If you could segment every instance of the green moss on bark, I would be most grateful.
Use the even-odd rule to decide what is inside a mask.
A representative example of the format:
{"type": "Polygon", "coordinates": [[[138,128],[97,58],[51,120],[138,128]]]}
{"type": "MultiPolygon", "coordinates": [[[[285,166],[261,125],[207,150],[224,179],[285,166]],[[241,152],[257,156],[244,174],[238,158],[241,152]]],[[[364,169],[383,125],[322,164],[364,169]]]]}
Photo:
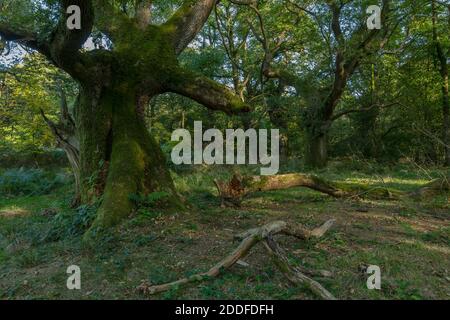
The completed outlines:
{"type": "Polygon", "coordinates": [[[131,194],[146,194],[157,191],[169,192],[171,199],[170,203],[179,208],[181,204],[169,173],[165,166],[165,160],[159,146],[149,134],[143,121],[136,112],[135,95],[134,90],[129,90],[127,84],[117,87],[117,90],[106,92],[103,98],[102,105],[109,105],[112,111],[111,140],[111,152],[108,171],[101,205],[93,225],[86,238],[92,237],[98,229],[110,227],[117,224],[129,215],[134,210],[134,205],[130,199],[131,194]]]}

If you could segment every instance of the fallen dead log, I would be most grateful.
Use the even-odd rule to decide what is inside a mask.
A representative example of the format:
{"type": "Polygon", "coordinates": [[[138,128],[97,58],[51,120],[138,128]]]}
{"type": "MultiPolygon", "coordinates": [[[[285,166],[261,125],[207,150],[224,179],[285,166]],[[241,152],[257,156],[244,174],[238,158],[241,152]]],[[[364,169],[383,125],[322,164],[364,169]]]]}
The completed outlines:
{"type": "Polygon", "coordinates": [[[337,198],[351,196],[353,193],[340,189],[336,185],[316,176],[296,173],[290,174],[268,176],[246,176],[234,175],[229,182],[214,180],[216,186],[223,205],[239,206],[244,198],[249,194],[260,191],[264,191],[281,190],[296,187],[305,187],[331,196],[337,198]]]}
{"type": "Polygon", "coordinates": [[[336,198],[344,197],[350,195],[346,192],[337,188],[330,183],[316,176],[296,173],[297,174],[289,174],[269,176],[246,176],[234,175],[229,182],[214,180],[214,182],[218,190],[219,196],[222,200],[222,204],[229,205],[239,206],[244,197],[252,193],[260,191],[265,191],[280,190],[295,187],[306,187],[329,195],[336,198]]]}
{"type": "Polygon", "coordinates": [[[308,240],[312,238],[320,238],[331,228],[336,220],[329,220],[320,227],[313,230],[308,230],[301,226],[293,226],[283,221],[276,221],[263,226],[262,227],[249,230],[235,237],[241,241],[238,247],[230,254],[206,272],[198,274],[169,283],[158,285],[152,285],[144,281],[137,289],[144,294],[152,295],[185,285],[210,279],[218,276],[230,268],[239,261],[244,258],[257,243],[262,241],[275,264],[290,282],[296,285],[305,285],[314,293],[319,297],[324,299],[335,300],[336,298],[316,281],[305,275],[305,273],[315,274],[312,272],[305,272],[303,268],[291,266],[284,252],[275,241],[273,237],[278,234],[283,234],[295,237],[299,239],[308,240]]]}
{"type": "Polygon", "coordinates": [[[232,206],[239,207],[245,197],[255,192],[266,191],[281,190],[296,187],[304,187],[326,194],[335,198],[361,198],[397,200],[406,197],[418,198],[418,199],[435,195],[442,192],[446,192],[450,191],[450,178],[443,178],[435,180],[425,185],[410,193],[390,189],[386,187],[358,186],[347,185],[328,181],[316,176],[297,173],[288,174],[269,176],[243,176],[236,174],[232,177],[230,181],[222,181],[214,180],[220,198],[222,202],[222,206],[232,206]]]}

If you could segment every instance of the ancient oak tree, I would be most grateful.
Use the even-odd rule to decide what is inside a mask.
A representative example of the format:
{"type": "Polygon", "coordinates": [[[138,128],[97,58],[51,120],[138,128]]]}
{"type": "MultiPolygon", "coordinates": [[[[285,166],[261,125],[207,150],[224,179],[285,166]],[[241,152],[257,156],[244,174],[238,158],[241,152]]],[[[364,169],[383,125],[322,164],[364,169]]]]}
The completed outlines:
{"type": "MultiPolygon", "coordinates": [[[[0,8],[0,35],[3,40],[17,43],[41,53],[56,66],[70,75],[79,85],[79,95],[74,111],[74,118],[79,157],[80,194],[82,203],[88,203],[95,198],[103,198],[91,230],[114,225],[129,214],[134,207],[128,196],[138,193],[146,194],[156,191],[164,191],[171,195],[171,203],[178,203],[178,197],[159,146],[146,128],[143,119],[143,111],[152,97],[167,92],[173,92],[190,98],[211,109],[231,114],[248,110],[248,106],[224,86],[179,65],[178,57],[199,32],[216,4],[216,0],[185,0],[164,23],[152,24],[152,0],[131,1],[126,11],[122,6],[125,1],[91,0],[30,1],[9,1],[0,8]],[[107,49],[84,50],[83,46],[94,32],[99,32],[113,44],[107,49]],[[67,8],[73,5],[80,7],[81,28],[67,29],[67,20],[71,15],[67,13],[67,8]]],[[[160,22],[162,17],[154,20],[160,22]]]]}

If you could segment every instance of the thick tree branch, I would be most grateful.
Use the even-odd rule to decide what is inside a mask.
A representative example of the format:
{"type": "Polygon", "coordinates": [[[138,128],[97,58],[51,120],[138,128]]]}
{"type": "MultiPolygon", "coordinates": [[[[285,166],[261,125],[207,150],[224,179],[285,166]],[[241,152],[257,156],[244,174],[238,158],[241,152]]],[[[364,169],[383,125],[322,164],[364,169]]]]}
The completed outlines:
{"type": "Polygon", "coordinates": [[[4,40],[18,43],[23,45],[34,50],[40,51],[49,54],[49,49],[47,45],[38,42],[38,36],[37,34],[27,30],[23,30],[20,28],[16,28],[5,23],[0,23],[0,37],[4,40]]]}
{"type": "Polygon", "coordinates": [[[173,34],[173,44],[177,55],[181,53],[196,36],[200,31],[210,14],[217,1],[218,0],[185,0],[183,4],[171,18],[164,24],[173,34]]]}
{"type": "MultiPolygon", "coordinates": [[[[109,0],[94,0],[95,18],[95,26],[102,32],[106,35],[113,41],[120,41],[122,37],[126,38],[126,36],[130,33],[124,32],[124,30],[128,30],[130,32],[135,25],[134,25],[132,20],[123,12],[117,9],[111,4],[109,0]]],[[[123,39],[124,41],[127,39],[123,39]]]]}
{"type": "Polygon", "coordinates": [[[174,92],[192,99],[212,110],[219,110],[231,115],[237,113],[250,111],[250,106],[244,102],[228,88],[200,74],[180,68],[174,73],[171,81],[166,86],[167,91],[174,92]]]}
{"type": "Polygon", "coordinates": [[[52,35],[50,47],[51,58],[56,64],[64,69],[72,69],[75,62],[79,61],[79,51],[91,34],[94,22],[94,9],[91,0],[61,0],[60,3],[61,6],[60,19],[58,24],[52,35]],[[68,14],[66,13],[67,8],[72,5],[76,5],[80,7],[81,11],[81,29],[68,30],[67,23],[68,14]]]}
{"type": "Polygon", "coordinates": [[[394,102],[385,105],[381,104],[374,104],[368,107],[357,109],[350,109],[344,110],[340,112],[335,114],[331,119],[331,121],[334,121],[342,117],[352,113],[364,112],[369,111],[375,108],[387,108],[391,107],[395,105],[400,105],[402,104],[398,102],[394,102]]]}
{"type": "MultiPolygon", "coordinates": [[[[323,106],[324,117],[329,120],[332,116],[335,108],[346,87],[349,78],[355,71],[360,64],[363,58],[377,51],[377,48],[370,48],[374,41],[380,33],[380,30],[376,29],[367,32],[364,23],[355,31],[350,39],[346,40],[343,35],[340,19],[343,4],[338,5],[336,1],[329,1],[328,3],[333,14],[332,23],[332,29],[334,37],[337,43],[337,50],[335,60],[334,80],[329,94],[325,100],[323,106]],[[352,46],[354,49],[349,52],[348,47],[352,46]],[[359,43],[357,42],[362,36],[362,40],[359,43]],[[367,35],[363,36],[364,32],[367,35]]],[[[381,18],[383,23],[384,32],[384,36],[378,48],[379,49],[385,44],[389,36],[389,28],[386,21],[390,8],[390,0],[383,0],[382,14],[381,18]]]]}
{"type": "Polygon", "coordinates": [[[137,22],[139,28],[143,30],[150,24],[151,20],[151,5],[153,1],[154,0],[137,0],[135,12],[135,18],[137,22]]]}
{"type": "Polygon", "coordinates": [[[47,38],[31,30],[24,30],[7,22],[0,23],[0,34],[4,39],[22,44],[29,48],[40,52],[56,65],[71,74],[76,78],[79,77],[81,70],[75,66],[81,59],[81,54],[79,51],[90,35],[93,27],[94,19],[94,12],[91,0],[60,0],[60,17],[58,23],[52,33],[47,38]],[[80,7],[81,11],[81,29],[68,30],[67,26],[67,17],[68,19],[67,8],[72,5],[76,5],[80,7]]]}

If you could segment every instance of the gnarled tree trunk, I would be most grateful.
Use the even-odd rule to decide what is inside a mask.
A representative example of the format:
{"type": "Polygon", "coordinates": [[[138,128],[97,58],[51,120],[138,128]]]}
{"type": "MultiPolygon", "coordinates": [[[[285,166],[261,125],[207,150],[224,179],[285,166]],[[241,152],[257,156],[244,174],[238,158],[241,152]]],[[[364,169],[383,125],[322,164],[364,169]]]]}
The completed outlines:
{"type": "Polygon", "coordinates": [[[170,198],[168,202],[176,206],[181,205],[169,172],[165,165],[166,160],[159,146],[147,130],[136,93],[133,89],[122,89],[128,87],[128,83],[120,83],[112,88],[84,87],[81,91],[81,101],[76,111],[76,119],[79,129],[81,163],[82,193],[83,202],[90,202],[102,196],[102,201],[93,228],[112,226],[130,214],[133,208],[129,195],[136,194],[147,194],[158,191],[167,192],[170,198]]]}
{"type": "MultiPolygon", "coordinates": [[[[81,203],[91,203],[97,200],[101,201],[95,221],[87,236],[93,235],[95,230],[114,225],[130,214],[133,208],[130,194],[147,194],[161,190],[169,195],[166,202],[178,207],[180,203],[162,153],[158,144],[146,129],[143,117],[146,105],[151,97],[168,92],[177,93],[192,99],[213,110],[219,110],[230,114],[249,111],[249,106],[225,86],[181,66],[178,61],[178,57],[199,32],[209,16],[217,0],[185,0],[169,19],[157,25],[151,25],[152,10],[151,1],[139,1],[131,5],[135,10],[134,14],[122,11],[114,4],[109,1],[75,0],[60,0],[58,22],[49,33],[23,29],[8,19],[0,20],[0,37],[9,41],[14,41],[39,52],[56,66],[69,74],[80,86],[79,100],[74,111],[75,135],[79,144],[79,164],[79,184],[81,203]],[[112,44],[109,49],[81,50],[94,30],[98,30],[110,40],[112,44]],[[80,29],[68,29],[67,24],[68,15],[67,8],[76,4],[80,9],[82,25],[80,29]]],[[[38,17],[30,13],[29,21],[38,17]]]]}

